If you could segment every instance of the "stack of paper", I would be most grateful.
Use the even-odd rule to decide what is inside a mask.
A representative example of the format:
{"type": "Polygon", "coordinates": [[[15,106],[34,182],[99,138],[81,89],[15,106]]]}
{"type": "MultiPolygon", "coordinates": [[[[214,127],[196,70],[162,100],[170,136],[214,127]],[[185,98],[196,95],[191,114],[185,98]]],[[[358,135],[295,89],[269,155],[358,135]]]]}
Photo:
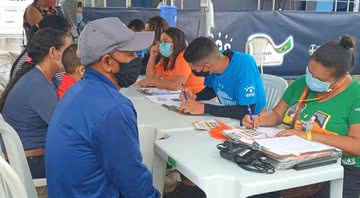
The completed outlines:
{"type": "Polygon", "coordinates": [[[316,152],[324,151],[329,150],[335,150],[336,148],[323,144],[316,142],[306,140],[297,136],[289,136],[287,137],[281,137],[262,139],[255,140],[255,142],[260,148],[273,153],[281,156],[292,155],[297,155],[297,156],[305,153],[316,152]]]}
{"type": "Polygon", "coordinates": [[[260,127],[256,129],[255,129],[235,128],[237,129],[226,130],[223,132],[223,136],[224,135],[235,141],[240,141],[249,140],[266,138],[270,138],[274,137],[280,132],[285,129],[281,129],[273,127],[260,127]]]}

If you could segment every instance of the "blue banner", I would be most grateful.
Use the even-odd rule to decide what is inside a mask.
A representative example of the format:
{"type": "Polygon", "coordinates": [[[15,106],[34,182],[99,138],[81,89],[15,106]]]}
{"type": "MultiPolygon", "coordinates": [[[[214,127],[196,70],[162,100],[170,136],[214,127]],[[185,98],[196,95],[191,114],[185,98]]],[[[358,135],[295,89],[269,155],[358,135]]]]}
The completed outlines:
{"type": "MultiPolygon", "coordinates": [[[[296,77],[304,74],[311,53],[315,51],[318,46],[332,40],[339,39],[342,35],[347,34],[360,38],[360,14],[354,13],[326,13],[294,11],[272,12],[274,11],[215,11],[215,29],[213,29],[211,37],[218,45],[220,50],[229,48],[253,54],[258,64],[264,66],[264,73],[288,77],[296,77]]],[[[133,9],[111,8],[86,8],[84,14],[85,21],[89,21],[100,18],[112,16],[119,17],[126,24],[136,17],[145,21],[150,17],[161,14],[158,9],[133,9]]],[[[186,34],[189,41],[195,38],[198,26],[199,10],[178,10],[177,17],[177,27],[183,30],[186,34]]],[[[356,59],[353,74],[360,74],[360,47],[357,46],[356,51],[359,55],[356,59]]]]}

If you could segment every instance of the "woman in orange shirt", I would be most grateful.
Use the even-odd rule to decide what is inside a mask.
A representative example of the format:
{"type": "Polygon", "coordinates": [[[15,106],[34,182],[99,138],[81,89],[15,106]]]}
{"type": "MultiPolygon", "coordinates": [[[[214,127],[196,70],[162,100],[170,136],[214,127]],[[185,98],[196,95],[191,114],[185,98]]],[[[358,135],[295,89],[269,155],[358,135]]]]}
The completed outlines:
{"type": "Polygon", "coordinates": [[[183,57],[184,51],[186,47],[185,36],[184,32],[177,28],[170,28],[161,34],[160,43],[153,46],[150,51],[150,56],[149,61],[147,65],[146,72],[146,79],[139,82],[140,86],[144,87],[153,86],[158,87],[162,89],[177,90],[181,89],[183,85],[194,93],[200,92],[204,87],[204,78],[195,76],[192,72],[190,67],[183,57]],[[156,57],[161,53],[161,59],[159,63],[155,65],[156,57]]]}

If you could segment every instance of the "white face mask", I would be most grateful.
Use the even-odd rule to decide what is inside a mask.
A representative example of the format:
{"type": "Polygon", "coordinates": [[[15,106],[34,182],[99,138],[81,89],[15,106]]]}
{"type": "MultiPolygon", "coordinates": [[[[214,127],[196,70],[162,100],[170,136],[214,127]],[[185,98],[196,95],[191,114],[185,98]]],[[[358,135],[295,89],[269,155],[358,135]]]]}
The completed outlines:
{"type": "Polygon", "coordinates": [[[58,66],[58,72],[61,71],[65,70],[64,69],[64,67],[62,61],[62,53],[60,52],[56,49],[56,50],[59,54],[60,55],[60,59],[55,61],[55,62],[58,66]]]}

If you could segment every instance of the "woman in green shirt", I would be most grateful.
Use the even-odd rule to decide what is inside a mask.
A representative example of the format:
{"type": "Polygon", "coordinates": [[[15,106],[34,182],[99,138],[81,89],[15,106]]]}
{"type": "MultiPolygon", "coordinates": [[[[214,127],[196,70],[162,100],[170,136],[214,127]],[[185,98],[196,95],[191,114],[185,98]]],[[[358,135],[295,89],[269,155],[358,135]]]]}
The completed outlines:
{"type": "Polygon", "coordinates": [[[360,83],[352,78],[350,74],[354,63],[354,50],[355,42],[351,36],[343,36],[340,41],[332,41],[323,45],[314,52],[310,59],[309,64],[306,70],[306,75],[293,82],[288,88],[277,106],[273,110],[254,117],[254,123],[247,114],[241,122],[247,127],[270,126],[277,126],[281,124],[289,125],[289,129],[282,132],[278,135],[285,136],[296,135],[305,139],[319,142],[339,148],[343,151],[342,163],[344,167],[344,183],[343,198],[358,198],[360,195],[360,83]],[[305,130],[306,126],[311,126],[310,129],[305,130]]]}

